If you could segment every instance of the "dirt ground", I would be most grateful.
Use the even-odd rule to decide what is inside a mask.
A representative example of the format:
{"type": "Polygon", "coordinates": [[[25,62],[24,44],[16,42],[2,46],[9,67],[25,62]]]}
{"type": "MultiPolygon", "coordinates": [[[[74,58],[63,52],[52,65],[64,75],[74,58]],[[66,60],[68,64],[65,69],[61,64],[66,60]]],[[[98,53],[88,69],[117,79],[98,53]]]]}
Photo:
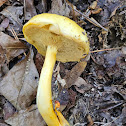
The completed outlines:
{"type": "Polygon", "coordinates": [[[71,126],[126,126],[126,0],[68,0],[0,0],[0,126],[47,126],[38,111],[36,104],[36,96],[39,77],[44,61],[44,57],[39,54],[36,49],[25,40],[22,30],[23,25],[35,15],[43,13],[51,13],[65,16],[73,20],[84,29],[86,30],[90,44],[90,56],[86,68],[82,67],[81,62],[74,62],[62,63],[57,61],[53,72],[52,83],[53,101],[58,100],[61,105],[60,110],[71,126]]]}

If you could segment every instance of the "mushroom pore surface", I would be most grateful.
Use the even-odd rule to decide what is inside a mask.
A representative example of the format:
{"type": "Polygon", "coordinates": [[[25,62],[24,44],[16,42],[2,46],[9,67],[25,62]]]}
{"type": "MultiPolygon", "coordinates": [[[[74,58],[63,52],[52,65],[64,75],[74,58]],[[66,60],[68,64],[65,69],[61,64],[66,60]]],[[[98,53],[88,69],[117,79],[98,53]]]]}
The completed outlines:
{"type": "Polygon", "coordinates": [[[39,52],[41,54],[45,56],[47,47],[48,45],[55,46],[57,49],[57,55],[56,57],[57,61],[65,62],[74,61],[78,61],[82,58],[84,54],[88,54],[89,50],[89,44],[86,32],[79,26],[73,21],[66,17],[54,14],[50,14],[46,13],[45,14],[41,14],[34,17],[24,25],[23,29],[24,35],[27,41],[31,44],[35,46],[39,52]]]}

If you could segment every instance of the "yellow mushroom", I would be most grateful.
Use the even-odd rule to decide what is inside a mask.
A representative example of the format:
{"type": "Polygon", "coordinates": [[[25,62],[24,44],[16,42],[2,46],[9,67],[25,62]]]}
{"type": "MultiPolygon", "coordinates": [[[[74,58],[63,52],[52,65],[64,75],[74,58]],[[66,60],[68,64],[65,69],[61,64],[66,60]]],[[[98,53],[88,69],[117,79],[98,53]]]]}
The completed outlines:
{"type": "Polygon", "coordinates": [[[64,118],[60,119],[60,118],[62,114],[61,113],[57,115],[56,114],[53,108],[52,100],[51,85],[52,76],[53,70],[56,60],[59,61],[63,62],[78,61],[82,58],[84,54],[88,54],[89,52],[89,44],[88,40],[87,35],[84,29],[83,29],[70,19],[66,17],[54,14],[44,13],[45,14],[40,14],[35,16],[31,19],[24,25],[23,30],[24,36],[29,43],[35,46],[39,53],[45,56],[45,60],[41,73],[38,87],[37,96],[37,103],[38,109],[43,118],[47,124],[49,126],[68,126],[68,122],[62,120],[64,118]],[[60,115],[60,117],[56,116],[60,115]]]}

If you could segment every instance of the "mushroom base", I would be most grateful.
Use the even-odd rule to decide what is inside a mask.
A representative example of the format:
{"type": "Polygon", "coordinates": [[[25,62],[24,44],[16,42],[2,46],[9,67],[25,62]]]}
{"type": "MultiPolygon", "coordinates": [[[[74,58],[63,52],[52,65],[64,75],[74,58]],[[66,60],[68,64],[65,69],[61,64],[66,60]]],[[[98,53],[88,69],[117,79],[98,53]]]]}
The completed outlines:
{"type": "Polygon", "coordinates": [[[57,49],[54,47],[48,46],[47,49],[45,60],[41,73],[38,87],[37,96],[37,103],[38,109],[43,118],[47,124],[49,126],[61,126],[57,117],[54,111],[52,101],[51,84],[52,75],[53,71],[53,68],[55,64],[56,60],[57,49]]]}

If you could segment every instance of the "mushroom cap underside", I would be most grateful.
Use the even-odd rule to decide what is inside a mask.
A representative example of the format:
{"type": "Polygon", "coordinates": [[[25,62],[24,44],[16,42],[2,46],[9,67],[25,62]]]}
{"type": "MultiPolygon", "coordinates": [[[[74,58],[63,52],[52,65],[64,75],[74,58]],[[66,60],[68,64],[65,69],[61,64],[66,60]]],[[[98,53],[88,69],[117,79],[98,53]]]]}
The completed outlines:
{"type": "Polygon", "coordinates": [[[70,19],[66,17],[54,14],[44,13],[45,14],[40,14],[35,16],[26,23],[23,28],[23,32],[26,39],[29,43],[35,46],[39,53],[45,56],[47,47],[48,45],[53,46],[55,46],[57,49],[57,55],[56,57],[57,61],[65,62],[74,61],[78,61],[82,58],[84,54],[88,54],[89,52],[89,42],[85,30],[83,29],[73,21],[70,19]]]}

